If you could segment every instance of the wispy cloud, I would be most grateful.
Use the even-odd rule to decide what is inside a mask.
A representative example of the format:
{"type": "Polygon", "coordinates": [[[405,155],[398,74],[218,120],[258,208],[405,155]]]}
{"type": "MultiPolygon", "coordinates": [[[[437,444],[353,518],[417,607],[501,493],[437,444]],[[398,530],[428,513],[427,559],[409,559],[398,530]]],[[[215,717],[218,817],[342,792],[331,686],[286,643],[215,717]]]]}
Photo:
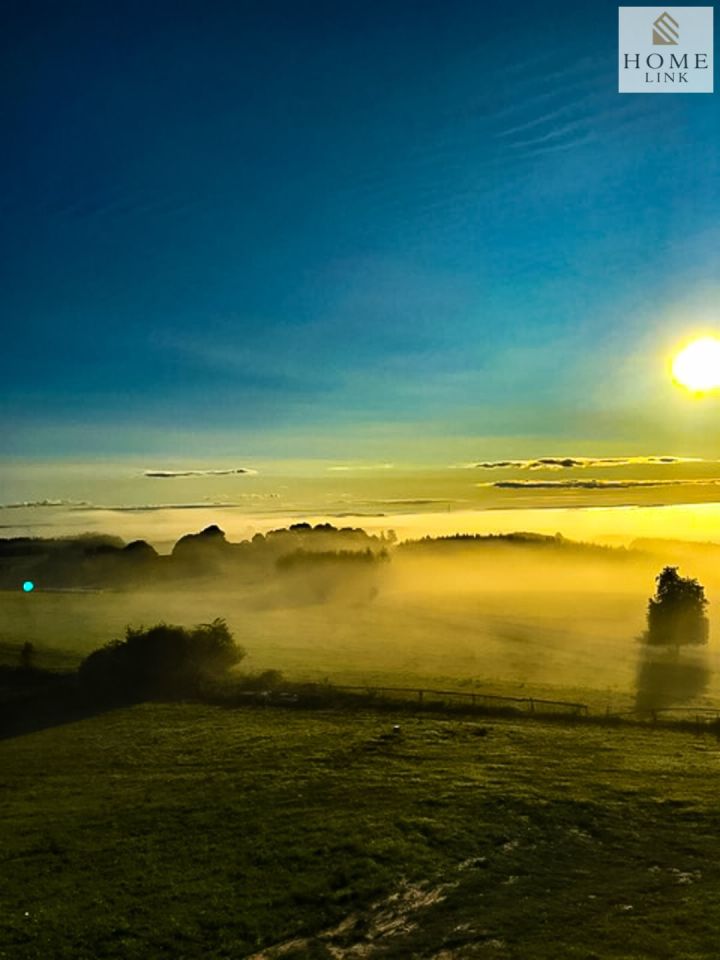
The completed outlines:
{"type": "Polygon", "coordinates": [[[222,501],[204,500],[195,502],[126,504],[105,505],[94,504],[73,508],[79,511],[122,512],[126,513],[181,510],[234,509],[247,509],[249,504],[258,501],[274,501],[280,497],[276,494],[266,494],[235,501],[222,501]]]}
{"type": "Polygon", "coordinates": [[[558,470],[593,467],[597,468],[634,466],[641,465],[666,465],[690,463],[717,463],[718,461],[697,458],[670,456],[634,456],[630,457],[545,457],[534,459],[482,461],[469,465],[478,469],[518,469],[539,470],[543,469],[558,470]]]}
{"type": "Polygon", "coordinates": [[[382,463],[380,464],[346,465],[337,465],[328,467],[328,470],[338,472],[363,471],[386,470],[394,469],[394,465],[390,463],[382,463]]]}
{"type": "Polygon", "coordinates": [[[199,501],[201,502],[181,503],[146,504],[96,505],[89,505],[80,509],[90,511],[117,512],[147,512],[173,510],[221,509],[244,507],[244,503],[221,501],[199,501]]]}
{"type": "Polygon", "coordinates": [[[258,474],[256,470],[249,468],[232,468],[230,469],[211,469],[169,470],[145,470],[143,476],[153,478],[203,477],[218,476],[241,475],[253,475],[258,474]]]}
{"type": "Polygon", "coordinates": [[[169,510],[187,510],[233,508],[246,508],[251,504],[277,501],[281,496],[276,493],[264,493],[262,494],[243,494],[236,500],[204,500],[195,502],[122,504],[98,504],[87,501],[59,500],[48,499],[0,504],[0,510],[50,508],[63,508],[70,511],[83,512],[143,512],[169,510]]]}
{"type": "Polygon", "coordinates": [[[367,504],[393,506],[399,506],[447,505],[464,502],[466,501],[450,498],[389,498],[391,499],[367,500],[361,502],[367,504]]]}
{"type": "Polygon", "coordinates": [[[519,489],[523,490],[532,489],[581,489],[585,490],[604,489],[622,489],[644,487],[712,486],[720,484],[720,478],[696,479],[626,479],[611,480],[599,479],[579,479],[547,480],[523,480],[525,479],[492,481],[477,484],[478,487],[491,487],[501,489],[519,489]]]}
{"type": "Polygon", "coordinates": [[[57,508],[62,507],[83,508],[91,505],[86,501],[78,501],[63,499],[43,499],[39,500],[16,502],[5,504],[0,504],[0,509],[16,509],[39,508],[57,508]]]}

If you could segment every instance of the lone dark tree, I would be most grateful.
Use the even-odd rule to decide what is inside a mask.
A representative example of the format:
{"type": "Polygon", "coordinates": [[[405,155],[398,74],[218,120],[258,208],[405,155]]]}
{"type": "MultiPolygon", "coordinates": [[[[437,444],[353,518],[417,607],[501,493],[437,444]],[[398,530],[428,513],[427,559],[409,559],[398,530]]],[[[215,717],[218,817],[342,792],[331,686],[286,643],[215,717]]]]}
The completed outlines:
{"type": "Polygon", "coordinates": [[[36,653],[34,645],[29,641],[25,641],[20,650],[19,659],[21,669],[28,671],[33,669],[35,665],[36,653]]]}
{"type": "Polygon", "coordinates": [[[656,578],[656,594],[649,600],[647,614],[647,629],[641,639],[651,646],[675,647],[707,644],[709,629],[708,619],[706,615],[707,601],[703,587],[696,579],[680,576],[677,567],[667,565],[656,578]]]}

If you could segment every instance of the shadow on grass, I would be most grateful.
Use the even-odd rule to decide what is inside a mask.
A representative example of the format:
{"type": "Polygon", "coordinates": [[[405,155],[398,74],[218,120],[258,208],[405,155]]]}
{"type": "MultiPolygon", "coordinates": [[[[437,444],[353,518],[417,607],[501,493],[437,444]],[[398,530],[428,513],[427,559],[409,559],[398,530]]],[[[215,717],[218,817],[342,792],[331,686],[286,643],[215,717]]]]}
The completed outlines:
{"type": "Polygon", "coordinates": [[[91,696],[81,688],[77,673],[0,665],[0,741],[89,718],[134,705],[148,699],[168,701],[191,701],[228,709],[246,707],[300,710],[330,710],[351,713],[369,711],[402,715],[433,715],[521,720],[566,726],[575,724],[609,727],[651,727],[681,732],[710,733],[720,738],[720,722],[715,711],[708,712],[708,716],[668,717],[633,713],[621,715],[542,711],[529,711],[517,706],[426,698],[420,699],[383,695],[377,692],[344,689],[328,684],[285,683],[273,689],[261,689],[257,677],[248,677],[240,682],[225,682],[203,685],[181,696],[138,696],[98,694],[91,696]]]}
{"type": "Polygon", "coordinates": [[[26,669],[16,667],[0,666],[0,741],[89,718],[129,704],[125,702],[103,702],[81,695],[76,672],[59,672],[34,668],[26,669]]]}

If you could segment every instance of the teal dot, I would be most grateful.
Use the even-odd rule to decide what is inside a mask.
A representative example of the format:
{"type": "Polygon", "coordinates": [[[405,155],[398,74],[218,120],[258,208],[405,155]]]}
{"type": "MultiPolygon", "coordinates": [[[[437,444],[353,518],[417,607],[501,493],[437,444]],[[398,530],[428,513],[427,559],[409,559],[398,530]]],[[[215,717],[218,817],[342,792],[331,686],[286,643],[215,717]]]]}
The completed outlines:
{"type": "Polygon", "coordinates": [[[23,583],[23,590],[27,593],[32,592],[35,586],[33,581],[28,580],[23,583]]]}

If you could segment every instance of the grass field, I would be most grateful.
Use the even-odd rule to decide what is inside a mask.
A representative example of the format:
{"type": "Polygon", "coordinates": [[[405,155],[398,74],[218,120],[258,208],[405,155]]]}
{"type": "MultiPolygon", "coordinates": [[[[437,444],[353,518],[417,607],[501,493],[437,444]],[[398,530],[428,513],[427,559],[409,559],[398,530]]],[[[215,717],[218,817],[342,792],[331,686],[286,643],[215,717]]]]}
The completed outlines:
{"type": "MultiPolygon", "coordinates": [[[[122,634],[127,624],[148,626],[161,620],[188,625],[223,616],[248,654],[242,670],[280,669],[289,680],[331,681],[335,683],[422,686],[446,689],[480,689],[490,693],[529,695],[587,702],[596,711],[631,709],[633,702],[638,646],[633,639],[643,630],[646,598],[640,585],[629,591],[527,591],[432,593],[386,592],[370,604],[282,604],[257,592],[197,590],[83,594],[0,592],[0,663],[16,663],[21,642],[29,638],[38,648],[38,665],[51,669],[73,669],[87,653],[122,634]]],[[[715,646],[709,648],[715,671],[703,703],[713,706],[720,703],[720,666],[715,646]]]]}
{"type": "Polygon", "coordinates": [[[20,644],[30,638],[38,648],[40,666],[73,668],[89,652],[116,637],[122,637],[126,625],[149,625],[160,620],[188,625],[224,616],[237,639],[248,651],[245,670],[281,669],[291,680],[331,680],[335,682],[450,686],[473,684],[505,690],[531,684],[538,695],[560,693],[576,700],[578,690],[592,688],[605,707],[609,696],[614,705],[631,694],[636,653],[633,638],[643,626],[644,599],[617,593],[609,597],[589,593],[571,595],[486,593],[449,595],[388,593],[369,604],[279,604],[274,597],[265,604],[255,591],[203,590],[81,594],[0,592],[0,662],[15,662],[20,644]]]}
{"type": "Polygon", "coordinates": [[[433,717],[403,718],[400,738],[389,735],[392,715],[148,704],[0,742],[1,837],[0,956],[5,960],[283,957],[288,958],[519,958],[531,960],[610,958],[716,959],[720,921],[720,805],[717,798],[718,745],[715,738],[668,731],[520,721],[470,722],[433,717]]]}

